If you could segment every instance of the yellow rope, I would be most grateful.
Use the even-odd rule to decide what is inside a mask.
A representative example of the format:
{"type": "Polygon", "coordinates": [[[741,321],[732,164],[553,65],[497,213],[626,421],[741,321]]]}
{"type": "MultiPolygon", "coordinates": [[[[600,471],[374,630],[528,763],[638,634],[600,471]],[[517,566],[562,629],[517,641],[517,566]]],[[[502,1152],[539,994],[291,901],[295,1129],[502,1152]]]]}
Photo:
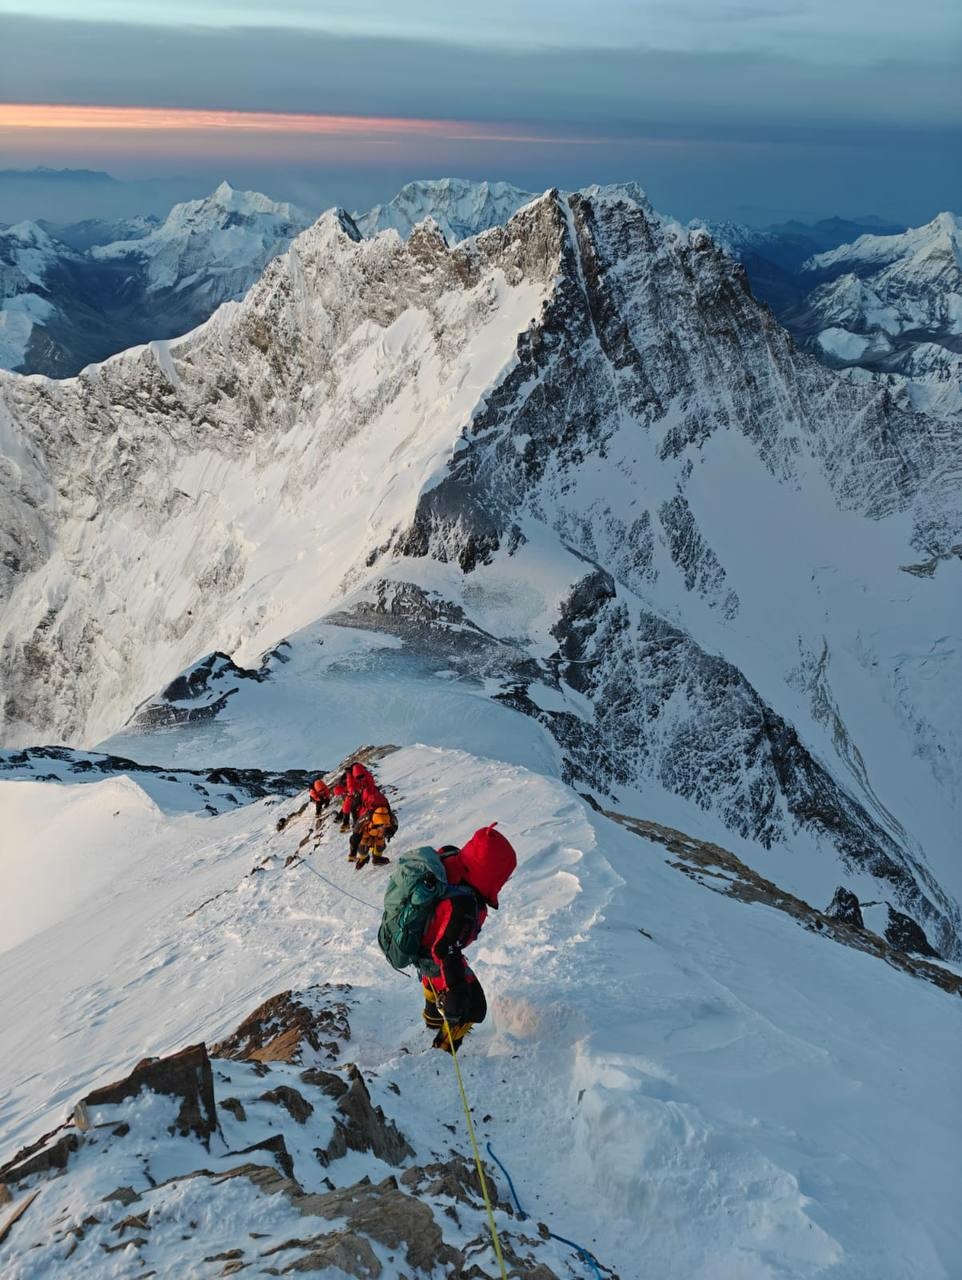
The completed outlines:
{"type": "Polygon", "coordinates": [[[485,1205],[495,1253],[500,1269],[502,1280],[508,1280],[507,1273],[496,1226],[491,1202],[477,1142],[469,1105],[457,1057],[452,1031],[442,1005],[438,1000],[438,993],[429,977],[428,982],[435,999],[435,1004],[442,1016],[444,1028],[447,1033],[451,1057],[455,1071],[485,1205]]]}

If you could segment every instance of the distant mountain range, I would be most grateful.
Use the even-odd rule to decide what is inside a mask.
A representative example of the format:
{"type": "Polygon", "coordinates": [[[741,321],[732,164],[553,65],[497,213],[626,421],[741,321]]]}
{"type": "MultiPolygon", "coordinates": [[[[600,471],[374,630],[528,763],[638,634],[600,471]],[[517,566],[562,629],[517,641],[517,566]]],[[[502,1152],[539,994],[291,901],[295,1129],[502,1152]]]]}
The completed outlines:
{"type": "Polygon", "coordinates": [[[163,222],[151,216],[110,222],[93,219],[66,226],[25,221],[0,230],[0,367],[61,378],[134,345],[182,335],[207,319],[222,302],[242,297],[273,257],[313,220],[308,214],[254,192],[238,192],[223,182],[208,198],[175,205],[163,222]]]}
{"type": "MultiPolygon", "coordinates": [[[[65,225],[45,220],[21,222],[0,231],[0,367],[63,378],[132,345],[179,336],[205,320],[222,302],[241,299],[271,260],[314,220],[309,213],[255,192],[240,192],[223,182],[209,197],[175,205],[165,219],[145,215],[113,221],[90,219],[65,225]]],[[[946,211],[924,227],[909,229],[868,215],[855,220],[835,217],[808,224],[793,220],[762,229],[731,223],[695,222],[745,268],[754,293],[771,308],[803,348],[830,367],[862,369],[870,375],[900,375],[910,380],[917,405],[943,413],[962,409],[962,234],[959,217],[946,211]]],[[[353,215],[354,224],[365,238],[390,228],[406,240],[418,223],[431,218],[450,245],[505,222],[535,195],[506,183],[446,179],[408,183],[391,201],[353,215]]],[[[33,179],[63,180],[62,171],[48,171],[33,179]]],[[[112,183],[108,174],[83,175],[112,183]]]]}

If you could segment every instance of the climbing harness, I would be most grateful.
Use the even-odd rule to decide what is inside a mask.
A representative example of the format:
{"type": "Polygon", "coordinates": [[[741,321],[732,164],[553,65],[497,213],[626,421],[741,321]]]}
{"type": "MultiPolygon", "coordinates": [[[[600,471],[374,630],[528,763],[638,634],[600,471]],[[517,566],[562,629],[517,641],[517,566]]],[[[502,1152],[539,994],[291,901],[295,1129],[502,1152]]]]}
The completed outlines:
{"type": "Polygon", "coordinates": [[[495,1253],[500,1269],[502,1280],[508,1280],[499,1237],[494,1219],[493,1210],[477,1142],[469,1105],[458,1060],[453,1034],[442,1004],[437,1000],[437,992],[431,979],[427,977],[428,984],[435,997],[435,1003],[441,1014],[445,1031],[448,1037],[451,1058],[454,1066],[458,1085],[487,1215],[495,1253]]]}
{"type": "MultiPolygon", "coordinates": [[[[583,1261],[591,1267],[597,1280],[603,1280],[599,1264],[592,1254],[587,1249],[573,1241],[548,1230],[549,1237],[563,1243],[573,1249],[583,1261]]],[[[512,1179],[505,1166],[495,1153],[489,1141],[485,1146],[491,1157],[501,1170],[506,1179],[519,1216],[522,1220],[526,1220],[529,1216],[522,1208],[512,1179]]]]}

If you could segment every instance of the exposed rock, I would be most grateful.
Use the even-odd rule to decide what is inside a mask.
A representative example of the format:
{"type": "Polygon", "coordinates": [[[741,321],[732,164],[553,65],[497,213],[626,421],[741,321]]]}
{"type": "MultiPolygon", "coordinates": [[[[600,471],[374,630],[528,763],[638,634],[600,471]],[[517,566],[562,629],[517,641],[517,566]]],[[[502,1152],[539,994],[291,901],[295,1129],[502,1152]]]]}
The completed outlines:
{"type": "Polygon", "coordinates": [[[316,1068],[307,1068],[299,1077],[302,1082],[319,1088],[329,1096],[339,1100],[348,1090],[348,1086],[342,1076],[316,1068]]]}
{"type": "Polygon", "coordinates": [[[0,1245],[6,1240],[13,1228],[26,1212],[40,1193],[38,1189],[23,1197],[0,1225],[0,1245]]]}
{"type": "Polygon", "coordinates": [[[783,890],[750,868],[731,852],[711,842],[699,840],[657,823],[628,816],[609,809],[602,809],[606,816],[649,841],[662,845],[678,858],[670,864],[707,888],[747,903],[762,903],[792,916],[804,927],[843,944],[874,955],[917,978],[923,979],[956,996],[962,996],[962,976],[915,956],[864,928],[860,929],[823,913],[796,896],[783,890]]]}
{"type": "Polygon", "coordinates": [[[397,1166],[414,1155],[414,1151],[404,1136],[391,1120],[387,1119],[381,1107],[374,1107],[362,1075],[354,1064],[348,1064],[346,1070],[350,1082],[348,1090],[338,1100],[334,1135],[326,1147],[315,1152],[321,1164],[325,1167],[351,1150],[362,1152],[369,1151],[386,1163],[397,1166]]]}
{"type": "Polygon", "coordinates": [[[206,1143],[217,1126],[217,1122],[212,1073],[206,1047],[202,1042],[164,1058],[146,1059],[137,1064],[128,1077],[93,1091],[82,1100],[89,1111],[98,1106],[115,1105],[145,1090],[180,1098],[181,1104],[175,1126],[182,1136],[192,1133],[206,1143]]]}
{"type": "Polygon", "coordinates": [[[252,1154],[258,1152],[268,1152],[273,1155],[280,1170],[287,1179],[294,1179],[294,1166],[283,1135],[277,1134],[244,1148],[228,1154],[235,1155],[252,1154]]]}
{"type": "Polygon", "coordinates": [[[281,1085],[260,1095],[260,1100],[270,1102],[284,1107],[296,1122],[303,1125],[315,1109],[295,1088],[281,1085]]]}
{"type": "Polygon", "coordinates": [[[78,1150],[82,1139],[77,1133],[69,1132],[50,1145],[37,1149],[38,1144],[24,1150],[30,1153],[25,1156],[21,1151],[12,1161],[0,1168],[0,1182],[13,1185],[35,1174],[66,1170],[70,1155],[78,1150]]]}
{"type": "Polygon", "coordinates": [[[865,928],[858,897],[843,886],[839,886],[836,890],[832,900],[826,910],[826,915],[832,918],[837,919],[853,927],[860,929],[865,928]]]}
{"type": "Polygon", "coordinates": [[[458,1266],[464,1260],[460,1252],[447,1245],[431,1210],[425,1203],[400,1191],[396,1178],[390,1177],[375,1186],[366,1181],[320,1195],[305,1195],[294,1198],[293,1203],[301,1213],[332,1219],[345,1219],[352,1232],[365,1235],[392,1249],[404,1248],[407,1264],[415,1270],[422,1270],[429,1274],[438,1266],[458,1266]]]}
{"type": "Polygon", "coordinates": [[[923,929],[909,916],[889,906],[888,911],[888,920],[885,932],[886,940],[899,951],[939,959],[939,954],[930,944],[923,929]]]}
{"type": "Polygon", "coordinates": [[[111,1227],[112,1232],[122,1235],[127,1229],[150,1230],[148,1220],[150,1211],[146,1211],[139,1215],[130,1215],[111,1227]]]}
{"type": "Polygon", "coordinates": [[[346,984],[324,984],[301,992],[285,991],[267,1000],[243,1021],[234,1033],[211,1048],[211,1056],[241,1060],[298,1063],[302,1061],[306,1048],[333,1061],[341,1051],[338,1042],[350,1040],[348,1006],[342,998],[351,988],[346,984]]]}
{"type": "Polygon", "coordinates": [[[308,1238],[289,1240],[266,1251],[261,1256],[267,1258],[293,1249],[306,1250],[300,1256],[282,1266],[278,1270],[264,1269],[269,1274],[288,1274],[300,1272],[313,1272],[334,1268],[360,1280],[379,1280],[383,1275],[383,1268],[368,1240],[349,1231],[337,1231],[329,1234],[308,1238]]]}
{"type": "Polygon", "coordinates": [[[141,1200],[141,1195],[129,1186],[120,1186],[103,1198],[103,1202],[117,1201],[126,1207],[141,1200]]]}
{"type": "Polygon", "coordinates": [[[220,1107],[231,1112],[239,1122],[245,1122],[247,1118],[245,1109],[239,1099],[232,1097],[220,1100],[220,1107]]]}
{"type": "Polygon", "coordinates": [[[278,795],[293,797],[307,788],[319,770],[293,769],[281,771],[219,767],[204,769],[185,769],[137,763],[124,757],[60,747],[45,746],[16,751],[0,750],[0,775],[13,779],[74,782],[117,776],[127,776],[140,783],[149,791],[151,783],[158,779],[180,783],[196,792],[206,804],[198,802],[198,808],[208,807],[215,812],[234,808],[242,802],[278,795]]]}
{"type": "MultiPolygon", "coordinates": [[[[474,1162],[457,1155],[446,1161],[408,1168],[399,1178],[402,1184],[422,1196],[444,1196],[472,1206],[483,1204],[483,1195],[479,1177],[474,1162]]],[[[486,1163],[484,1167],[489,1196],[497,1207],[513,1215],[513,1209],[508,1201],[498,1198],[496,1191],[498,1185],[486,1163]]]]}

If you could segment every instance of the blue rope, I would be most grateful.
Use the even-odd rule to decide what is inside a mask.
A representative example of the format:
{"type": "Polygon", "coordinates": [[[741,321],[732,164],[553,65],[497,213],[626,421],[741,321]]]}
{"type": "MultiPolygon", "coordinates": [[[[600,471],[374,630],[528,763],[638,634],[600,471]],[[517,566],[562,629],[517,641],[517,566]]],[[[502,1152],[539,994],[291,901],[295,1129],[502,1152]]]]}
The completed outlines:
{"type": "MultiPolygon", "coordinates": [[[[563,1243],[574,1250],[584,1262],[591,1267],[597,1280],[604,1280],[600,1270],[600,1265],[595,1258],[587,1249],[573,1241],[550,1231],[549,1237],[563,1243]]],[[[489,1141],[485,1146],[489,1154],[498,1166],[506,1179],[519,1216],[522,1221],[527,1220],[529,1216],[522,1208],[512,1179],[505,1166],[495,1153],[489,1141]]]]}

